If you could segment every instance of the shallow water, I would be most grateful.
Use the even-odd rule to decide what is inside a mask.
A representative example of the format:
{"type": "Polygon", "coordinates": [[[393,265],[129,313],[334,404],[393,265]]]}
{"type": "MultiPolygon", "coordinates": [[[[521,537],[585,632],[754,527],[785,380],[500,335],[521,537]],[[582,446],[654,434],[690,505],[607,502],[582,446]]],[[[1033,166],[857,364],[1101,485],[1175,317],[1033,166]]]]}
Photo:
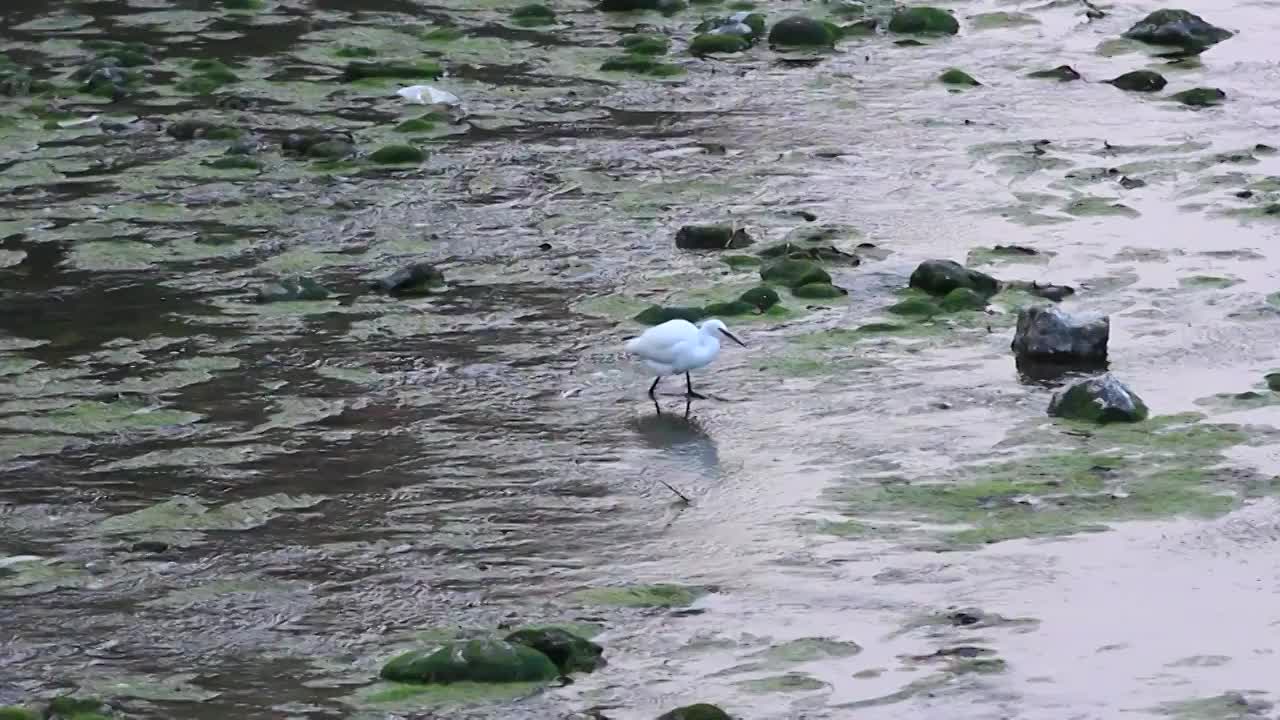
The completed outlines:
{"type": "MultiPolygon", "coordinates": [[[[555,5],[565,23],[536,30],[504,25],[511,4],[272,0],[245,14],[206,1],[18,2],[3,11],[7,55],[60,79],[87,57],[81,41],[103,37],[152,44],[157,62],[137,95],[114,104],[74,94],[53,103],[74,119],[96,114],[129,127],[47,129],[24,97],[0,99],[0,391],[0,605],[6,617],[0,704],[75,690],[113,698],[133,717],[386,717],[391,710],[361,694],[388,656],[447,636],[527,623],[592,622],[611,666],[521,702],[448,709],[449,717],[567,717],[597,706],[608,718],[649,719],[677,705],[710,700],[745,718],[951,718],[1246,717],[1274,701],[1277,409],[1261,377],[1278,366],[1276,219],[1262,212],[1280,187],[1275,88],[1277,2],[1187,3],[1236,35],[1184,68],[1111,41],[1156,4],[1117,5],[1090,23],[1075,2],[954,2],[961,35],[906,48],[886,36],[847,40],[817,64],[784,64],[765,46],[726,59],[694,60],[681,51],[705,6],[674,15],[602,15],[585,3],[555,5]],[[1152,406],[1155,431],[1083,434],[1043,416],[1053,387],[1018,380],[1007,313],[899,335],[849,332],[884,315],[916,263],[1003,244],[1037,247],[1041,262],[982,265],[1001,279],[1052,281],[1080,289],[1064,306],[1112,315],[1111,367],[1152,406]],[[625,318],[649,302],[724,299],[753,281],[710,256],[674,250],[680,224],[732,220],[769,242],[804,224],[798,210],[852,228],[882,251],[832,273],[849,298],[813,307],[787,296],[788,316],[729,323],[751,347],[728,349],[696,382],[724,400],[693,404],[663,396],[660,417],[643,394],[651,379],[621,356],[621,339],[642,329],[625,318]],[[279,140],[296,127],[347,128],[365,152],[399,138],[391,127],[424,111],[401,106],[393,81],[342,85],[341,44],[374,46],[383,60],[438,55],[469,116],[414,138],[431,152],[421,167],[320,166],[279,155],[279,140]],[[597,71],[619,34],[644,24],[670,34],[684,76],[662,82],[597,71]],[[988,479],[994,462],[1013,463],[997,481],[1044,477],[1062,493],[956,510],[896,489],[988,479]],[[250,128],[264,140],[260,170],[213,170],[228,141],[176,142],[159,129],[190,115],[250,128]],[[584,600],[583,588],[670,582],[711,589],[685,610],[614,608],[584,600]],[[1139,67],[1160,68],[1174,90],[1221,86],[1228,103],[1200,111],[1096,82],[1139,67]],[[361,291],[368,280],[423,258],[441,264],[449,286],[425,299],[394,300],[361,291]],[[315,277],[345,297],[313,303],[252,304],[254,286],[291,273],[315,277]],[[241,80],[204,97],[174,88],[206,56],[226,61],[241,80]],[[978,30],[975,14],[1022,11],[1038,24],[978,30]],[[1092,82],[1059,83],[1022,77],[1066,62],[1092,82]],[[955,65],[985,85],[953,94],[934,78],[955,65]],[[854,644],[790,656],[787,642],[808,637],[854,644]],[[413,36],[449,21],[465,31],[451,43],[413,36]],[[981,647],[980,664],[946,654],[958,646],[981,647]],[[246,99],[244,110],[217,109],[223,95],[246,99]],[[685,508],[657,478],[693,499],[685,508]]],[[[770,22],[816,4],[769,2],[770,22]]]]}

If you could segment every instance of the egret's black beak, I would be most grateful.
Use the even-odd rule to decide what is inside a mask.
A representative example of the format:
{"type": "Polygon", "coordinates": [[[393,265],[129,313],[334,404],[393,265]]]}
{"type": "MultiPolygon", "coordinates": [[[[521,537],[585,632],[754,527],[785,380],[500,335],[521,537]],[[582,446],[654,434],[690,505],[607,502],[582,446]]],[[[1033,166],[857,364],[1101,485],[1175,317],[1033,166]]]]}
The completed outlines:
{"type": "Polygon", "coordinates": [[[733,341],[742,347],[746,347],[745,343],[744,343],[730,332],[723,329],[719,331],[733,341]]]}

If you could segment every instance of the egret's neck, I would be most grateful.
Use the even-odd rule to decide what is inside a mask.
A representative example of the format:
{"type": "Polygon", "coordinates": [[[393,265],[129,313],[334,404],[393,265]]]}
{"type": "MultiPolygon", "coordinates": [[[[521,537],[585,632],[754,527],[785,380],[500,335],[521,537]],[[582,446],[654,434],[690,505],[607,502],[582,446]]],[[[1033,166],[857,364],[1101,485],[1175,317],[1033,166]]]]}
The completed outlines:
{"type": "Polygon", "coordinates": [[[716,328],[701,327],[699,330],[699,343],[704,346],[719,347],[720,341],[718,332],[716,328]]]}

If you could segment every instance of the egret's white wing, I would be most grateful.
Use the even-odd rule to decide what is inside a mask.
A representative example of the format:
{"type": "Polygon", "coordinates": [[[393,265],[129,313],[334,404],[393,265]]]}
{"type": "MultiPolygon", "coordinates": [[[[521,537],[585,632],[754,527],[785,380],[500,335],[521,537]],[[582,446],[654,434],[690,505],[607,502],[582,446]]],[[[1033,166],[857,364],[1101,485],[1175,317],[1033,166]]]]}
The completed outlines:
{"type": "Polygon", "coordinates": [[[684,342],[696,340],[699,332],[696,326],[684,319],[674,319],[648,329],[638,337],[627,342],[625,347],[628,352],[650,361],[665,365],[673,365],[677,352],[677,346],[684,342]]]}

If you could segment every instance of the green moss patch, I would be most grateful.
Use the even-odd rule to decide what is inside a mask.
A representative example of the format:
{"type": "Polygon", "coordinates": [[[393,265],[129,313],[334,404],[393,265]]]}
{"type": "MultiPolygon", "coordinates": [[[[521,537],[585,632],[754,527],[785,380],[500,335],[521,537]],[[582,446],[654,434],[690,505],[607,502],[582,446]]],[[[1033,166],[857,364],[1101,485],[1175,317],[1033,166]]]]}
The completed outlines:
{"type": "Polygon", "coordinates": [[[628,53],[606,59],[601,65],[600,70],[608,72],[620,72],[657,77],[671,77],[683,74],[685,70],[680,66],[658,61],[649,56],[633,53],[628,53]]]}
{"type": "Polygon", "coordinates": [[[664,36],[649,34],[630,34],[622,37],[617,44],[627,52],[647,56],[657,56],[664,55],[669,51],[670,43],[669,39],[664,36]]]}
{"type": "Polygon", "coordinates": [[[683,607],[689,605],[708,592],[707,588],[673,584],[656,584],[586,589],[573,594],[574,599],[585,604],[635,608],[648,607],[683,607]]]}
{"type": "Polygon", "coordinates": [[[369,155],[369,160],[374,163],[381,164],[419,164],[425,161],[426,155],[424,151],[414,146],[401,144],[384,146],[369,155]]]}

